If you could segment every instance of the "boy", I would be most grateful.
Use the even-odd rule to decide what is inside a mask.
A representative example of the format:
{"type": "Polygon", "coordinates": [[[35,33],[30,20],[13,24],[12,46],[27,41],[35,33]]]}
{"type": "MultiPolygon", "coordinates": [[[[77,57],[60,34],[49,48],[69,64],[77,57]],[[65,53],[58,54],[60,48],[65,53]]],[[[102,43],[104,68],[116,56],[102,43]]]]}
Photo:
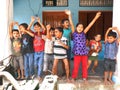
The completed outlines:
{"type": "Polygon", "coordinates": [[[11,22],[9,28],[9,33],[12,44],[12,51],[14,58],[13,62],[14,64],[15,70],[17,70],[18,75],[17,79],[21,79],[19,78],[24,79],[24,72],[23,59],[21,51],[21,45],[22,47],[21,42],[20,35],[18,29],[13,29],[14,24],[15,25],[19,25],[18,24],[17,22],[11,22]]]}
{"type": "Polygon", "coordinates": [[[53,44],[55,39],[54,35],[54,31],[55,29],[50,26],[52,25],[48,24],[46,27],[47,31],[47,33],[45,41],[45,49],[44,53],[45,51],[44,58],[43,70],[47,75],[47,71],[52,69],[54,57],[53,54],[53,44]]]}
{"type": "Polygon", "coordinates": [[[105,35],[105,46],[104,61],[104,81],[105,85],[109,84],[113,84],[113,81],[111,80],[113,73],[114,72],[115,72],[116,58],[117,53],[118,49],[118,44],[119,40],[117,38],[117,34],[116,33],[117,32],[119,35],[120,35],[120,33],[118,29],[116,28],[118,27],[110,27],[107,31],[105,35]],[[115,32],[111,31],[113,30],[115,30],[115,32]]]}
{"type": "Polygon", "coordinates": [[[33,58],[34,53],[33,44],[33,37],[32,37],[24,31],[28,31],[28,25],[25,23],[23,23],[19,25],[19,28],[21,32],[22,44],[22,52],[24,60],[25,75],[26,79],[30,79],[34,73],[33,70],[33,66],[34,64],[33,65],[34,61],[33,63],[34,56],[33,58]]]}
{"type": "Polygon", "coordinates": [[[94,66],[92,68],[92,72],[95,73],[95,70],[98,65],[98,54],[102,48],[101,40],[101,36],[102,35],[98,34],[94,36],[94,40],[90,40],[89,45],[90,50],[88,54],[89,58],[88,63],[88,67],[86,68],[89,68],[93,60],[94,63],[94,66]]]}
{"type": "MultiPolygon", "coordinates": [[[[69,10],[65,10],[65,15],[66,13],[68,15],[68,19],[64,19],[61,21],[64,33],[63,31],[63,37],[67,38],[68,42],[69,49],[67,51],[67,56],[69,64],[69,66],[70,66],[71,54],[71,35],[74,31],[74,25],[72,19],[71,11],[69,10]]],[[[64,68],[64,64],[62,64],[63,66],[63,70],[64,68]]],[[[64,71],[63,75],[64,77],[64,73],[65,73],[64,71]]],[[[70,67],[69,67],[69,68],[70,68],[70,67]]]]}
{"type": "Polygon", "coordinates": [[[65,67],[66,73],[67,81],[69,81],[69,66],[67,56],[67,51],[69,48],[69,46],[67,44],[67,39],[61,35],[63,35],[63,29],[61,27],[57,27],[56,29],[55,27],[55,39],[53,49],[54,47],[54,61],[52,70],[53,74],[57,74],[57,67],[59,60],[63,60],[65,67]]]}
{"type": "Polygon", "coordinates": [[[37,77],[40,82],[42,79],[41,75],[42,75],[43,62],[44,58],[44,45],[45,43],[43,39],[42,38],[42,34],[46,33],[45,32],[45,28],[43,24],[41,22],[39,17],[34,18],[36,17],[31,17],[31,21],[29,26],[28,29],[30,30],[31,25],[32,27],[32,23],[35,31],[34,33],[29,32],[31,31],[27,31],[25,29],[26,34],[27,32],[30,36],[34,37],[33,41],[34,55],[34,64],[35,76],[37,73],[37,77]],[[37,22],[34,21],[37,20],[37,22]]]}

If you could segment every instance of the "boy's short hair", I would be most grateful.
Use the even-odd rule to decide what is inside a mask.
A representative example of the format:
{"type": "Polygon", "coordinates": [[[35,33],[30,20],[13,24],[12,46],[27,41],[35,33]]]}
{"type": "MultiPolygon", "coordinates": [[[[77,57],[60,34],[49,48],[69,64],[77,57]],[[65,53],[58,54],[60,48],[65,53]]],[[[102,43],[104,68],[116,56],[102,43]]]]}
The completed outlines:
{"type": "Polygon", "coordinates": [[[36,22],[32,25],[34,26],[38,25],[37,26],[41,27],[41,26],[39,22],[36,22]]]}
{"type": "Polygon", "coordinates": [[[61,24],[64,24],[65,21],[69,21],[69,19],[63,19],[61,22],[61,24]]]}
{"type": "Polygon", "coordinates": [[[63,28],[61,27],[57,27],[54,29],[56,29],[63,34],[63,28]]]}
{"type": "Polygon", "coordinates": [[[112,31],[113,30],[110,30],[107,36],[109,36],[107,37],[111,36],[115,38],[117,37],[117,33],[112,31]]]}
{"type": "Polygon", "coordinates": [[[52,27],[51,26],[50,31],[54,31],[56,29],[52,27]]]}
{"type": "Polygon", "coordinates": [[[20,26],[23,26],[26,30],[28,28],[28,24],[26,23],[21,23],[20,26]]]}
{"type": "Polygon", "coordinates": [[[78,22],[76,25],[77,28],[80,24],[83,25],[83,23],[82,22],[78,22]]]}
{"type": "Polygon", "coordinates": [[[18,32],[19,34],[19,30],[17,29],[12,29],[12,34],[14,32],[18,32]]]}

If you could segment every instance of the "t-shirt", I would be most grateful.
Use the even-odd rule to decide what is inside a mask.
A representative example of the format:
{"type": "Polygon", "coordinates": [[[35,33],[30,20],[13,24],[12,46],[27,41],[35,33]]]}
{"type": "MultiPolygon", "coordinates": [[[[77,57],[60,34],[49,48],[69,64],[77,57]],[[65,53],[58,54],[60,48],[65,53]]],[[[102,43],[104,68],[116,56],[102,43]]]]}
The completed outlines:
{"type": "Polygon", "coordinates": [[[55,38],[53,37],[51,40],[47,38],[46,37],[45,44],[45,53],[49,54],[53,54],[53,46],[55,38]]]}
{"type": "Polygon", "coordinates": [[[12,38],[11,40],[12,44],[12,54],[16,56],[21,56],[22,55],[21,52],[21,45],[22,47],[21,43],[21,39],[20,38],[16,39],[12,38]]]}
{"type": "Polygon", "coordinates": [[[38,36],[36,32],[35,34],[34,41],[33,40],[34,45],[33,43],[34,47],[34,51],[37,52],[45,51],[44,50],[45,41],[42,39],[42,36],[38,36]]]}
{"type": "Polygon", "coordinates": [[[54,58],[57,59],[62,59],[67,58],[67,49],[60,45],[62,44],[59,44],[59,40],[60,41],[66,45],[69,45],[66,43],[68,43],[67,39],[64,37],[60,38],[62,39],[56,39],[54,42],[54,47],[53,45],[54,49],[54,58]]]}
{"type": "Polygon", "coordinates": [[[23,55],[27,53],[33,53],[34,52],[33,45],[33,37],[32,37],[28,34],[22,34],[22,53],[23,55]]]}
{"type": "Polygon", "coordinates": [[[68,29],[63,29],[63,37],[66,37],[68,41],[68,46],[71,46],[71,35],[72,31],[69,27],[68,29]]]}
{"type": "Polygon", "coordinates": [[[118,46],[116,42],[116,41],[112,43],[110,43],[106,42],[105,45],[105,47],[104,58],[111,59],[116,59],[117,54],[118,50],[118,46]]]}
{"type": "Polygon", "coordinates": [[[92,53],[89,55],[93,56],[97,56],[98,54],[97,50],[100,50],[101,48],[101,43],[94,40],[90,40],[89,44],[90,50],[89,52],[92,53]]]}
{"type": "Polygon", "coordinates": [[[88,54],[88,50],[86,46],[86,37],[84,33],[84,32],[79,33],[75,31],[72,35],[73,37],[73,51],[74,55],[87,55],[88,54]]]}

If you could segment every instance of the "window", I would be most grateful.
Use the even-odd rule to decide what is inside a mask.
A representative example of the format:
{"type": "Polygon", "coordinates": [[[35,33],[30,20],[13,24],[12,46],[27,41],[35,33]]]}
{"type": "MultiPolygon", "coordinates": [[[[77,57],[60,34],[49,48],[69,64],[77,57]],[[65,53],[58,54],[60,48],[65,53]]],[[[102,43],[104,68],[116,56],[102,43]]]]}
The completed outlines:
{"type": "Polygon", "coordinates": [[[47,7],[54,6],[68,6],[68,0],[43,0],[43,5],[44,7],[49,6],[47,7]]]}
{"type": "Polygon", "coordinates": [[[113,6],[113,0],[80,0],[80,6],[111,6],[109,7],[113,6]]]}

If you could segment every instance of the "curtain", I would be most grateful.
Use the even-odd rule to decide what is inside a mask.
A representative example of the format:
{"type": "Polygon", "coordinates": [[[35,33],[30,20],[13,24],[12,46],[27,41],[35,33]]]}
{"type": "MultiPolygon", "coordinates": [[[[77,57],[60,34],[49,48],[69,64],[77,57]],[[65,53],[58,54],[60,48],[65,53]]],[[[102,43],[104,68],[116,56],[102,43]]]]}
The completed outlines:
{"type": "MultiPolygon", "coordinates": [[[[12,21],[13,17],[13,0],[1,0],[0,7],[0,60],[2,60],[10,55],[11,53],[10,47],[11,47],[9,36],[8,31],[9,27],[8,27],[10,22],[12,21]]],[[[6,63],[9,61],[7,60],[4,62],[6,63]]]]}

